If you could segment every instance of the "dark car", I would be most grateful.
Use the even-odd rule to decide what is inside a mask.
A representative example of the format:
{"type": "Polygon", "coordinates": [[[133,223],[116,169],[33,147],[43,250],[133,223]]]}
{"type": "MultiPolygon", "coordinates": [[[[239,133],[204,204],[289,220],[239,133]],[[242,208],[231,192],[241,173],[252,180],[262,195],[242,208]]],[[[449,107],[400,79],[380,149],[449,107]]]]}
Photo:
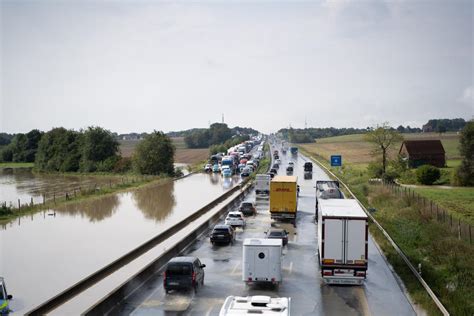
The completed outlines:
{"type": "Polygon", "coordinates": [[[280,164],[277,163],[273,164],[272,168],[277,169],[278,171],[279,167],[279,165],[280,164]]]}
{"type": "Polygon", "coordinates": [[[293,168],[292,166],[288,166],[286,169],[286,174],[288,175],[292,175],[293,173],[293,168]]]}
{"type": "Polygon", "coordinates": [[[216,225],[213,230],[210,236],[210,241],[213,245],[217,243],[227,243],[225,244],[233,243],[235,237],[235,233],[233,228],[229,225],[216,225]]]}
{"type": "Polygon", "coordinates": [[[288,233],[286,230],[282,229],[273,228],[266,232],[266,238],[271,239],[282,239],[283,246],[284,244],[285,246],[288,242],[288,233]]]}
{"type": "Polygon", "coordinates": [[[239,208],[239,211],[243,213],[243,215],[248,216],[255,215],[256,213],[256,209],[253,203],[251,202],[242,202],[239,208]]]}
{"type": "Polygon", "coordinates": [[[310,171],[305,171],[304,174],[304,179],[312,179],[312,172],[310,171]]]}
{"type": "Polygon", "coordinates": [[[273,179],[275,175],[275,173],[272,173],[270,172],[266,174],[270,175],[271,179],[273,179]]]}
{"type": "Polygon", "coordinates": [[[175,257],[168,262],[165,270],[163,283],[166,294],[171,290],[187,290],[194,289],[196,292],[199,285],[204,286],[204,269],[205,265],[201,263],[199,259],[195,257],[175,257]]]}
{"type": "Polygon", "coordinates": [[[251,173],[251,172],[250,168],[246,167],[241,171],[241,176],[242,178],[247,177],[249,177],[251,173]]]}
{"type": "Polygon", "coordinates": [[[276,175],[278,173],[277,169],[273,168],[270,170],[270,173],[272,173],[276,175]]]}

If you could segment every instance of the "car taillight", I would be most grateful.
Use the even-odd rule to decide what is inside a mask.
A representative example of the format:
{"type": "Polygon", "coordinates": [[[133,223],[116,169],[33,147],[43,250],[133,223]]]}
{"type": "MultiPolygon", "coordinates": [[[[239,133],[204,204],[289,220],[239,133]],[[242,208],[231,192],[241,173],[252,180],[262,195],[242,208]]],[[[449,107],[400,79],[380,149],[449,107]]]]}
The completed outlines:
{"type": "Polygon", "coordinates": [[[365,277],[366,276],[366,272],[364,271],[356,271],[355,274],[355,276],[361,277],[365,277]]]}
{"type": "Polygon", "coordinates": [[[166,270],[163,274],[163,283],[165,286],[166,282],[166,270]]]}
{"type": "Polygon", "coordinates": [[[252,278],[250,277],[249,276],[248,281],[252,281],[252,278]]]}
{"type": "Polygon", "coordinates": [[[193,285],[196,281],[196,274],[194,271],[192,274],[192,279],[193,285]]]}
{"type": "Polygon", "coordinates": [[[333,275],[333,271],[331,270],[323,270],[323,275],[326,276],[331,276],[333,275]]]}

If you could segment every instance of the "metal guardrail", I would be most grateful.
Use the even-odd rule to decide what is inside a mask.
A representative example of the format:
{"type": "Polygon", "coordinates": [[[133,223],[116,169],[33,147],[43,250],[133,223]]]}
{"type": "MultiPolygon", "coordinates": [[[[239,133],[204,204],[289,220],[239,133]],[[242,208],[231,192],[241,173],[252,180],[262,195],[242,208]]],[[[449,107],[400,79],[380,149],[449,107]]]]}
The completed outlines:
{"type": "Polygon", "coordinates": [[[106,277],[140,256],[158,244],[162,242],[186,226],[190,223],[206,213],[215,206],[227,198],[235,192],[242,189],[245,183],[241,183],[206,205],[179,223],[177,223],[160,234],[156,236],[102,268],[81,280],[75,284],[53,297],[29,311],[24,315],[43,315],[48,313],[106,277]]]}
{"type": "Polygon", "coordinates": [[[312,156],[309,157],[325,170],[333,177],[341,183],[345,188],[360,205],[364,211],[367,215],[392,245],[396,251],[404,261],[415,276],[427,292],[443,315],[448,316],[450,315],[447,310],[426,282],[421,276],[416,269],[412,264],[404,253],[392,238],[365,207],[357,198],[345,183],[330,170],[315,158],[312,156]]]}

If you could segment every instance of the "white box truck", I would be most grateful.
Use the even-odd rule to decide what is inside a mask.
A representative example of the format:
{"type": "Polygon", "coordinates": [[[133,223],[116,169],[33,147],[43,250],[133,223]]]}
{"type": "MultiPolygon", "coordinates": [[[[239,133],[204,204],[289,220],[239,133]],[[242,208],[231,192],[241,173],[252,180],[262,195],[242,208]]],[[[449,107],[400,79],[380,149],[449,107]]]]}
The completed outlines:
{"type": "Polygon", "coordinates": [[[243,260],[242,279],[249,285],[256,283],[271,283],[277,286],[282,280],[281,265],[282,239],[248,238],[245,238],[243,245],[243,260]]]}
{"type": "Polygon", "coordinates": [[[367,216],[357,201],[352,199],[321,199],[318,205],[318,214],[319,218],[318,223],[319,259],[322,277],[325,283],[332,284],[362,284],[365,279],[368,266],[368,223],[367,216]]]}
{"type": "Polygon", "coordinates": [[[271,176],[267,174],[257,174],[255,180],[255,188],[256,194],[267,195],[269,194],[270,186],[271,176]]]}

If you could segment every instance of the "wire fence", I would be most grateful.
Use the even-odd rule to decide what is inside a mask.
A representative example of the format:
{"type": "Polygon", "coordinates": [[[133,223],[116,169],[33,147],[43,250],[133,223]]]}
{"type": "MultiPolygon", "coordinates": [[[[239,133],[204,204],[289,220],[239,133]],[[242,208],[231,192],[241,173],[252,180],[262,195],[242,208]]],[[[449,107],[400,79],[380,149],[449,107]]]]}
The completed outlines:
{"type": "Polygon", "coordinates": [[[56,190],[34,195],[27,199],[16,199],[15,202],[9,201],[10,202],[4,201],[0,202],[0,207],[11,209],[14,213],[40,205],[54,205],[59,202],[68,201],[83,196],[88,196],[94,194],[100,194],[109,191],[132,185],[138,182],[150,181],[151,177],[145,176],[138,176],[136,177],[124,177],[117,179],[112,179],[107,182],[102,182],[98,183],[94,182],[84,183],[79,183],[75,186],[70,187],[66,187],[61,190],[56,190]]]}
{"type": "Polygon", "coordinates": [[[389,189],[392,193],[404,199],[408,205],[415,205],[423,216],[433,219],[448,226],[453,234],[456,235],[459,240],[463,240],[470,243],[472,246],[473,242],[473,230],[472,225],[455,216],[440,205],[425,197],[416,192],[414,189],[391,182],[386,182],[376,180],[368,182],[371,184],[376,184],[381,185],[385,188],[389,189]]]}

